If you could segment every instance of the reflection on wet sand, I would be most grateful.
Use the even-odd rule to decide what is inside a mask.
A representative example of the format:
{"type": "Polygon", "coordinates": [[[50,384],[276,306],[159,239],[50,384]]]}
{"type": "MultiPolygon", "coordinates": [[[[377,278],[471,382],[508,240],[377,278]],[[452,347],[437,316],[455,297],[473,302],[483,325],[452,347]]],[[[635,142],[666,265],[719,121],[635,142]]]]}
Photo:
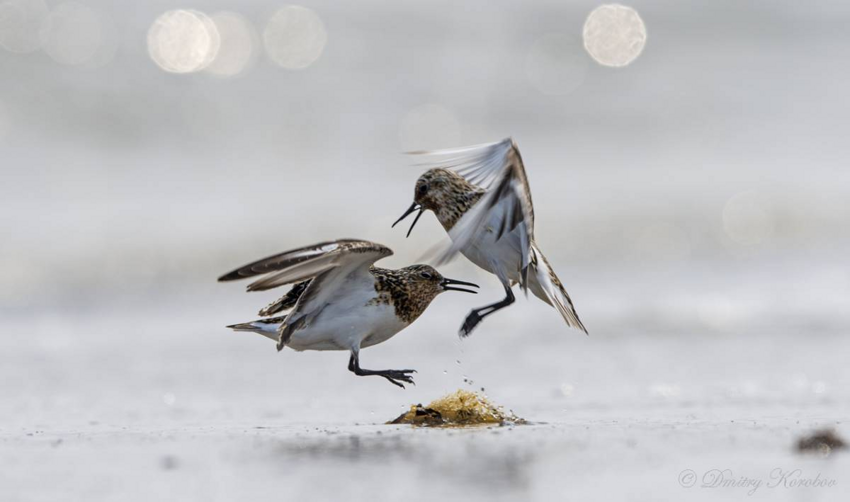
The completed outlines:
{"type": "Polygon", "coordinates": [[[337,433],[330,431],[320,433],[322,437],[298,437],[281,440],[273,449],[274,462],[282,468],[291,468],[296,464],[300,470],[314,468],[348,472],[355,475],[363,470],[376,470],[388,476],[407,478],[417,485],[438,481],[445,487],[476,491],[492,495],[520,494],[531,486],[531,474],[535,467],[536,457],[532,443],[522,444],[515,440],[505,440],[504,436],[511,434],[512,427],[491,426],[460,430],[428,430],[400,427],[388,432],[373,430],[366,433],[337,433]]]}

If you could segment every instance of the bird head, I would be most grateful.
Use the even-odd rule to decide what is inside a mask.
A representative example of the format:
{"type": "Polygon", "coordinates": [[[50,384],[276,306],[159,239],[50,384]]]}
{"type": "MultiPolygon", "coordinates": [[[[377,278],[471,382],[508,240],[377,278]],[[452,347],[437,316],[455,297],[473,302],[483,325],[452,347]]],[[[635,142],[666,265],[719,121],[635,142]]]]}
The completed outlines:
{"type": "Polygon", "coordinates": [[[462,176],[450,170],[439,168],[435,168],[427,171],[419,177],[415,185],[413,203],[401,217],[392,225],[393,227],[415,211],[419,210],[407,234],[408,237],[424,211],[431,210],[439,215],[448,208],[454,207],[457,201],[464,199],[467,194],[475,191],[476,187],[467,182],[462,176]]]}
{"type": "Polygon", "coordinates": [[[409,287],[412,293],[421,295],[429,301],[444,291],[456,291],[477,294],[474,290],[463,288],[457,286],[465,286],[477,288],[480,287],[473,283],[446,278],[441,275],[437,270],[430,265],[413,265],[402,269],[405,273],[409,287]]]}

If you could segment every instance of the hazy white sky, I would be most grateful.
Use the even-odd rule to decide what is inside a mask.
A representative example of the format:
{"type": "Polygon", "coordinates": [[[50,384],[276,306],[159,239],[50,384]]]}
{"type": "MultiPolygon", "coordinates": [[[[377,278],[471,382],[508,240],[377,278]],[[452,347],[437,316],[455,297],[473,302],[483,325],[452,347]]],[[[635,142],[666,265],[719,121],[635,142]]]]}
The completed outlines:
{"type": "Polygon", "coordinates": [[[2,268],[18,283],[33,284],[90,273],[105,274],[102,264],[140,263],[147,276],[166,270],[187,273],[230,260],[246,248],[270,251],[320,239],[349,236],[374,239],[397,247],[405,258],[442,235],[433,220],[421,225],[414,248],[388,226],[408,204],[417,172],[399,152],[408,148],[448,147],[515,137],[523,152],[535,196],[539,237],[559,260],[687,260],[706,255],[728,258],[802,250],[834,258],[844,249],[850,190],[847,83],[850,7],[846,2],[711,1],[630,1],[645,22],[648,36],[644,51],[631,66],[616,69],[599,66],[583,50],[581,36],[584,19],[599,1],[495,2],[305,2],[320,17],[328,36],[320,57],[304,70],[281,69],[264,54],[251,69],[231,80],[200,74],[178,75],[163,71],[148,57],[146,39],[151,24],[167,9],[235,10],[261,33],[280,1],[182,3],[175,0],[145,2],[81,1],[113,21],[118,43],[114,59],[98,70],[59,65],[47,53],[15,54],[0,49],[0,144],[3,154],[2,268]]]}

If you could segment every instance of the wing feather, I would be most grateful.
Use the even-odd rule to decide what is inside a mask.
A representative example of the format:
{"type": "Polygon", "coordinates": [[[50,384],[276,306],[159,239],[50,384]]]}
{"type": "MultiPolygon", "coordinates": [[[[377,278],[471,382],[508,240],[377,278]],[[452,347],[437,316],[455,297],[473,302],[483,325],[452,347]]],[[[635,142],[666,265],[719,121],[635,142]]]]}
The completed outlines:
{"type": "Polygon", "coordinates": [[[282,349],[294,332],[306,326],[319,314],[333,294],[339,292],[339,286],[347,281],[360,281],[366,287],[373,279],[369,270],[375,262],[393,254],[392,250],[382,245],[367,241],[351,239],[343,239],[318,244],[285,252],[248,264],[220,277],[218,281],[230,281],[267,274],[248,286],[249,291],[270,289],[281,285],[309,280],[298,296],[293,309],[286,317],[279,329],[278,350],[282,349]]]}
{"type": "Polygon", "coordinates": [[[370,272],[372,265],[380,259],[393,254],[389,248],[364,241],[353,242],[338,254],[334,264],[313,278],[278,331],[279,337],[277,348],[281,350],[289,341],[293,333],[308,326],[322,311],[330,303],[334,302],[334,295],[344,290],[343,285],[356,289],[374,289],[374,279],[370,272]]]}
{"type": "Polygon", "coordinates": [[[315,245],[284,252],[253,262],[221,276],[218,280],[222,282],[242,279],[266,274],[249,285],[247,291],[262,291],[284,285],[303,281],[316,276],[329,269],[351,261],[368,263],[367,269],[376,261],[393,253],[385,246],[367,241],[351,239],[339,239],[341,240],[320,243],[315,245]]]}
{"type": "Polygon", "coordinates": [[[218,278],[219,282],[238,280],[264,274],[270,272],[283,270],[309,260],[326,255],[338,249],[341,243],[350,241],[352,240],[342,240],[325,242],[284,252],[259,260],[238,268],[218,278]]]}
{"type": "Polygon", "coordinates": [[[428,155],[426,165],[454,170],[471,183],[484,188],[485,194],[458,222],[449,232],[452,239],[452,244],[438,254],[437,261],[443,263],[451,259],[462,249],[468,246],[484,226],[496,216],[501,220],[496,230],[497,240],[519,228],[522,260],[520,285],[526,291],[528,286],[528,268],[530,261],[530,247],[533,243],[534,213],[529,184],[518,147],[510,137],[500,142],[431,152],[413,152],[419,155],[428,155]]]}

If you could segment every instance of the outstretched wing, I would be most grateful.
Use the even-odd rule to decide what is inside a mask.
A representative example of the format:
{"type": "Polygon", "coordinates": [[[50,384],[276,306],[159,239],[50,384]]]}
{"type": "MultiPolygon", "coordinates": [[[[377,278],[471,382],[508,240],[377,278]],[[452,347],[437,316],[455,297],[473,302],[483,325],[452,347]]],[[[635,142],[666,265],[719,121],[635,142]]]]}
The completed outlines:
{"type": "Polygon", "coordinates": [[[429,156],[426,165],[454,170],[468,181],[485,189],[485,194],[458,222],[449,232],[453,243],[438,255],[438,262],[442,263],[452,258],[462,249],[468,246],[484,226],[496,222],[495,231],[497,240],[516,231],[522,261],[520,286],[526,291],[528,286],[528,269],[530,261],[530,248],[533,241],[534,213],[529,185],[520,153],[516,144],[510,137],[501,142],[433,152],[413,152],[429,156]]]}
{"type": "Polygon", "coordinates": [[[303,281],[317,276],[328,269],[333,268],[344,262],[350,262],[353,256],[366,264],[366,269],[380,258],[391,255],[392,251],[384,246],[367,241],[351,239],[342,239],[334,241],[321,243],[315,245],[288,251],[259,260],[239,268],[220,277],[217,281],[224,282],[263,275],[264,276],[248,285],[247,291],[263,291],[284,285],[303,281]]]}
{"type": "Polygon", "coordinates": [[[393,254],[392,250],[382,245],[362,240],[345,239],[319,244],[278,254],[239,268],[219,278],[219,281],[231,281],[266,274],[248,286],[248,291],[265,290],[290,283],[312,279],[298,299],[296,304],[280,328],[279,351],[287,343],[293,332],[307,325],[325,306],[329,297],[339,290],[341,284],[347,282],[362,283],[363,287],[372,286],[373,279],[369,271],[372,265],[380,259],[393,254]]]}

